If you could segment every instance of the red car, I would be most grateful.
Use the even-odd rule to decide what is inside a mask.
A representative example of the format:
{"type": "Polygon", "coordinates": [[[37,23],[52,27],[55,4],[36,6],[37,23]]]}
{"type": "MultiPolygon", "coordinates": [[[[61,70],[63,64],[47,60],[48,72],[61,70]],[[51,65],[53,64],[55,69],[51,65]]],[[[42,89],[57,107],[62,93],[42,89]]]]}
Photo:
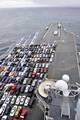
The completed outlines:
{"type": "Polygon", "coordinates": [[[13,117],[13,120],[17,120],[19,119],[15,117],[14,119],[13,117]]]}
{"type": "Polygon", "coordinates": [[[0,86],[0,91],[2,91],[3,87],[1,83],[0,86]]]}
{"type": "Polygon", "coordinates": [[[24,120],[29,111],[27,108],[23,107],[21,113],[20,118],[22,119],[20,120],[24,120]]]}
{"type": "Polygon", "coordinates": [[[32,72],[32,78],[35,78],[36,76],[36,72],[32,72]]]}
{"type": "Polygon", "coordinates": [[[11,83],[11,85],[9,87],[10,92],[12,93],[16,92],[16,84],[11,83]]]}

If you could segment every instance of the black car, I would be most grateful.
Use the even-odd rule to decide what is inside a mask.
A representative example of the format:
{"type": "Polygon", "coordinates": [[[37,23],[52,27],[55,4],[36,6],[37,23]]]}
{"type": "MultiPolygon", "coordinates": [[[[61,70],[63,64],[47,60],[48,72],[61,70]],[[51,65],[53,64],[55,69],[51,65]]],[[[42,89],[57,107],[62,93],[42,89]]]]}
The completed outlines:
{"type": "Polygon", "coordinates": [[[22,93],[24,93],[25,87],[27,86],[23,85],[22,84],[20,91],[22,93]]]}
{"type": "Polygon", "coordinates": [[[17,86],[16,95],[20,95],[19,94],[21,90],[21,86],[18,84],[17,86]]]}
{"type": "Polygon", "coordinates": [[[28,78],[31,78],[32,76],[32,72],[29,72],[28,78]]]}
{"type": "Polygon", "coordinates": [[[33,95],[30,100],[28,105],[30,106],[28,107],[32,107],[36,99],[34,95],[33,95]]]}
{"type": "Polygon", "coordinates": [[[9,114],[12,107],[11,105],[8,105],[5,111],[5,114],[8,115],[9,114]]]}
{"type": "Polygon", "coordinates": [[[34,89],[33,85],[32,87],[31,85],[28,91],[28,92],[33,93],[34,89]]]}
{"type": "Polygon", "coordinates": [[[32,79],[30,77],[27,83],[29,85],[31,85],[32,81],[32,79]]]}

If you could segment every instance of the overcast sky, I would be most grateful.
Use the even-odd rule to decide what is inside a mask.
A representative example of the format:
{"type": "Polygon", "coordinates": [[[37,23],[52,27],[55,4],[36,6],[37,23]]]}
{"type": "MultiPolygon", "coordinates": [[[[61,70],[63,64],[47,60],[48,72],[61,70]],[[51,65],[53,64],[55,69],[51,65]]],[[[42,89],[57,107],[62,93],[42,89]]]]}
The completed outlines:
{"type": "Polygon", "coordinates": [[[67,6],[80,6],[80,0],[0,0],[0,7],[32,7],[45,6],[64,6],[62,7],[67,6]]]}

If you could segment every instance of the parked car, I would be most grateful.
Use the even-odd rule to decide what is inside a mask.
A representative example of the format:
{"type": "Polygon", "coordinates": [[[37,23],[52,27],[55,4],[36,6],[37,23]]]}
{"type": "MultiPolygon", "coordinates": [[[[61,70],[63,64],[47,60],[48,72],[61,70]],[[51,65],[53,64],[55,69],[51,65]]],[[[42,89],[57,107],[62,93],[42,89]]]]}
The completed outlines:
{"type": "Polygon", "coordinates": [[[9,92],[5,92],[2,97],[1,100],[1,101],[5,101],[6,97],[7,99],[8,93],[9,92]]]}
{"type": "Polygon", "coordinates": [[[5,111],[5,114],[8,115],[9,114],[12,107],[11,105],[8,105],[5,111]]]}
{"type": "Polygon", "coordinates": [[[0,110],[0,116],[4,116],[3,115],[6,109],[7,105],[7,104],[4,103],[1,107],[0,110]]]}
{"type": "Polygon", "coordinates": [[[12,98],[11,102],[9,103],[13,105],[15,103],[17,96],[15,94],[12,98]]]}
{"type": "Polygon", "coordinates": [[[18,118],[20,114],[22,107],[20,106],[18,106],[17,111],[15,113],[14,118],[18,118]]]}
{"type": "Polygon", "coordinates": [[[28,91],[30,87],[30,85],[27,85],[25,89],[25,93],[28,93],[28,91]]]}
{"type": "Polygon", "coordinates": [[[28,80],[28,78],[26,78],[23,80],[23,84],[26,85],[28,80]]]}
{"type": "Polygon", "coordinates": [[[4,101],[1,101],[0,99],[0,107],[3,105],[4,101]]]}
{"type": "Polygon", "coordinates": [[[21,113],[20,118],[23,120],[25,120],[25,118],[29,111],[28,109],[23,107],[21,113]]]}
{"type": "Polygon", "coordinates": [[[28,105],[30,106],[28,107],[32,107],[35,101],[35,96],[33,95],[30,100],[28,105]]]}
{"type": "Polygon", "coordinates": [[[33,93],[34,89],[33,85],[32,87],[31,85],[28,91],[29,93],[33,93]]]}
{"type": "Polygon", "coordinates": [[[24,93],[24,91],[26,86],[24,85],[22,85],[21,88],[20,92],[23,93],[24,93]]]}
{"type": "Polygon", "coordinates": [[[3,120],[7,120],[9,118],[7,117],[9,116],[5,115],[0,119],[3,120]]]}
{"type": "Polygon", "coordinates": [[[34,87],[35,87],[37,83],[37,79],[34,79],[31,85],[34,87]]]}
{"type": "Polygon", "coordinates": [[[11,108],[10,116],[13,117],[14,116],[17,109],[17,106],[15,106],[17,105],[13,106],[12,110],[11,108]]]}
{"type": "Polygon", "coordinates": [[[9,94],[5,101],[6,104],[9,104],[11,100],[12,96],[10,95],[9,94]]]}
{"type": "Polygon", "coordinates": [[[24,94],[22,97],[21,95],[20,105],[23,105],[26,98],[26,96],[24,94]]]}
{"type": "Polygon", "coordinates": [[[28,106],[30,99],[30,97],[27,97],[25,101],[24,106],[28,106]]]}
{"type": "Polygon", "coordinates": [[[19,95],[16,100],[15,104],[18,105],[19,105],[21,98],[21,96],[19,95]]]}

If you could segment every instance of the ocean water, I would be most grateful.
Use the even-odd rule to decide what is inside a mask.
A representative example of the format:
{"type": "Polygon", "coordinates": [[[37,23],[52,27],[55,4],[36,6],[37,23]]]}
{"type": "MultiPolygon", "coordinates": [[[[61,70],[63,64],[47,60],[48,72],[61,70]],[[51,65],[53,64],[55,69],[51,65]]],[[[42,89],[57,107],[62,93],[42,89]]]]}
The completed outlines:
{"type": "Polygon", "coordinates": [[[78,49],[79,51],[80,47],[80,8],[8,8],[10,9],[4,8],[6,9],[0,9],[0,54],[2,54],[11,46],[17,42],[21,40],[21,38],[25,37],[27,39],[29,35],[34,33],[38,31],[45,26],[51,23],[61,22],[65,25],[64,26],[66,29],[75,33],[77,37],[76,41],[78,49]]]}

